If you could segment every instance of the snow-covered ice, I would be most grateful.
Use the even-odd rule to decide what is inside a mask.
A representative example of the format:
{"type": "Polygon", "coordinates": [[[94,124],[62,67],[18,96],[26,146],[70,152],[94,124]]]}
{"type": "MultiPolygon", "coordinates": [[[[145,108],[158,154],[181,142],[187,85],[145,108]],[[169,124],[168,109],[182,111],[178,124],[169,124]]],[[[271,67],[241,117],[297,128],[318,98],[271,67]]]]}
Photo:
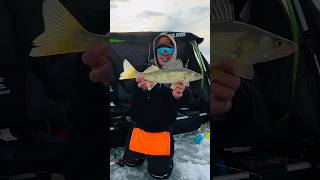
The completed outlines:
{"type": "MultiPolygon", "coordinates": [[[[174,135],[175,143],[174,168],[170,177],[169,180],[210,180],[210,141],[206,139],[202,140],[200,144],[194,144],[193,140],[197,136],[196,132],[191,132],[187,133],[174,135]]],[[[147,160],[141,166],[137,167],[121,167],[116,164],[110,165],[110,180],[153,180],[153,178],[148,174],[147,169],[147,160]]],[[[114,162],[122,157],[123,151],[123,146],[118,148],[114,148],[110,150],[110,161],[114,162]]]]}

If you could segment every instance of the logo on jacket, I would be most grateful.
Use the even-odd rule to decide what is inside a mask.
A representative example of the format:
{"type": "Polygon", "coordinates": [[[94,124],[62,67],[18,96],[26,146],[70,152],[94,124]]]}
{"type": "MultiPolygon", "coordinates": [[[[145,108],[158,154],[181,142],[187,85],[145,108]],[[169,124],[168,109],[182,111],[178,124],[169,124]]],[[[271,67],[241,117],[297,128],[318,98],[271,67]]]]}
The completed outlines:
{"type": "Polygon", "coordinates": [[[178,37],[185,37],[186,35],[186,33],[184,32],[177,32],[175,33],[167,34],[175,38],[178,37]]]}

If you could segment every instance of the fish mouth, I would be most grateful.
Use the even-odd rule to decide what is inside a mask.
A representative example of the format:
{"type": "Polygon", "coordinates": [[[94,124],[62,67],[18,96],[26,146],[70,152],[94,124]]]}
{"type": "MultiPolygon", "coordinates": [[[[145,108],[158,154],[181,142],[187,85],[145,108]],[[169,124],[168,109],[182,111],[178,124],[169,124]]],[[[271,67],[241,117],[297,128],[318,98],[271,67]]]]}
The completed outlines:
{"type": "Polygon", "coordinates": [[[274,60],[292,55],[298,51],[298,47],[295,43],[291,43],[288,47],[284,48],[283,48],[280,50],[276,52],[272,55],[270,57],[266,57],[261,61],[267,61],[274,60]]]}
{"type": "Polygon", "coordinates": [[[298,46],[294,44],[290,47],[288,47],[283,55],[284,56],[289,56],[297,52],[298,50],[298,46]]]}
{"type": "Polygon", "coordinates": [[[288,42],[288,47],[286,49],[287,56],[292,54],[296,52],[297,50],[298,52],[298,48],[299,49],[297,44],[294,42],[290,42],[289,44],[288,42]]]}
{"type": "Polygon", "coordinates": [[[298,51],[299,48],[298,48],[298,45],[296,43],[292,44],[292,48],[288,50],[290,51],[290,54],[295,53],[296,51],[298,51]],[[291,51],[290,50],[291,50],[291,51]]]}

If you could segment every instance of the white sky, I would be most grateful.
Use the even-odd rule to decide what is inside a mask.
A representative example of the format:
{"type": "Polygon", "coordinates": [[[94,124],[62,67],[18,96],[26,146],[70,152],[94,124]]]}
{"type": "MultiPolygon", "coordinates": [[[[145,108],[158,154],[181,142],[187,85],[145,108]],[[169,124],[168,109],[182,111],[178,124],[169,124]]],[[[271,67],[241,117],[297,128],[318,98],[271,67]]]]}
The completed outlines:
{"type": "Polygon", "coordinates": [[[205,56],[206,60],[210,62],[210,11],[209,0],[110,0],[110,8],[111,6],[110,16],[111,32],[125,32],[148,31],[166,31],[189,32],[205,39],[199,46],[201,52],[205,56]]]}

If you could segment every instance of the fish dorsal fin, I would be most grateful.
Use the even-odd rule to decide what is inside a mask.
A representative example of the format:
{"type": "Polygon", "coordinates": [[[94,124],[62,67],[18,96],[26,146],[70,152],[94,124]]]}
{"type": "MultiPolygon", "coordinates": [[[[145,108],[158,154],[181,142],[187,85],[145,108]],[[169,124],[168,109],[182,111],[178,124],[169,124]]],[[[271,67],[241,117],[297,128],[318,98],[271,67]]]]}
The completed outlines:
{"type": "Polygon", "coordinates": [[[179,59],[171,59],[173,60],[169,60],[168,63],[167,61],[163,67],[163,69],[179,69],[183,68],[183,62],[179,59]]]}
{"type": "Polygon", "coordinates": [[[241,22],[248,23],[249,23],[250,15],[250,1],[248,0],[244,6],[240,14],[241,22]]]}
{"type": "Polygon", "coordinates": [[[149,66],[145,71],[142,72],[144,73],[148,73],[159,70],[159,68],[157,66],[153,65],[149,66]]]}
{"type": "Polygon", "coordinates": [[[211,0],[210,3],[211,6],[210,11],[211,15],[210,18],[210,22],[213,23],[232,23],[234,19],[234,12],[233,5],[228,1],[230,0],[211,0]]]}

